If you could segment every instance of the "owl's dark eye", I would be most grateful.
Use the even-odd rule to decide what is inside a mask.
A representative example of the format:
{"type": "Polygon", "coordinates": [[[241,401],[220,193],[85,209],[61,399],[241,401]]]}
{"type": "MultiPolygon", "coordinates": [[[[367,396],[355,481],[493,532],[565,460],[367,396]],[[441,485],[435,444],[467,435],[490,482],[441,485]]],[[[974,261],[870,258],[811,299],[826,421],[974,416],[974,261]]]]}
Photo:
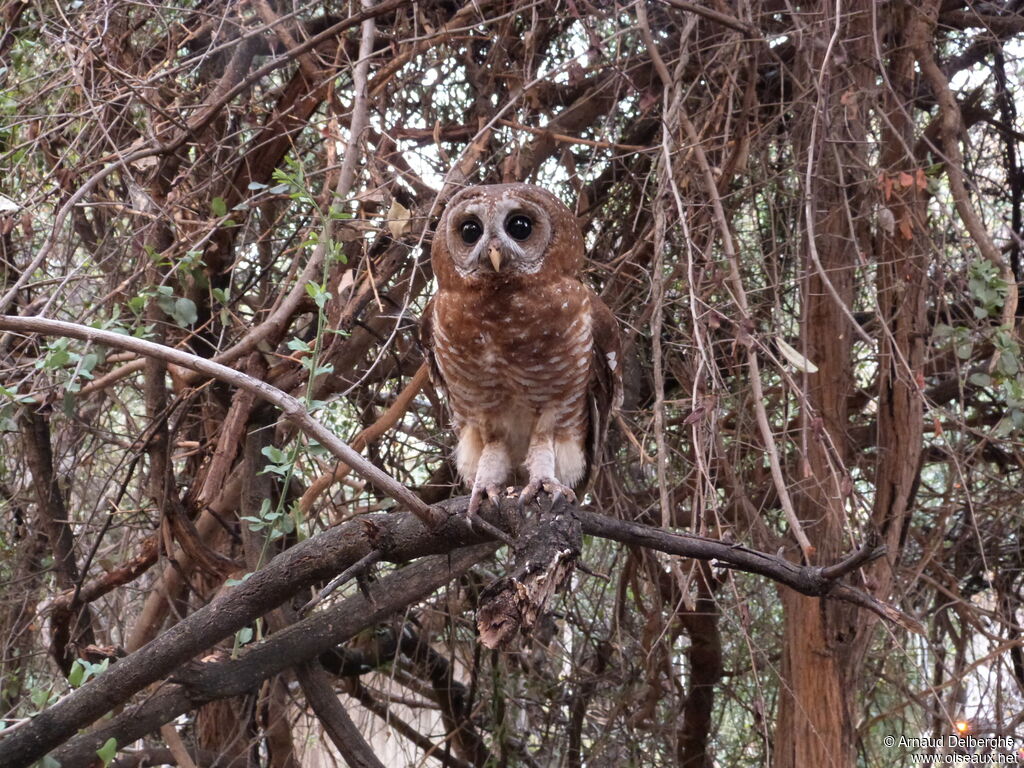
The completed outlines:
{"type": "Polygon", "coordinates": [[[463,222],[460,226],[460,233],[462,241],[468,245],[474,243],[480,238],[483,233],[482,227],[478,221],[470,219],[463,222]]]}
{"type": "Polygon", "coordinates": [[[522,214],[515,214],[507,219],[505,226],[506,232],[513,238],[517,240],[524,240],[528,238],[532,232],[533,221],[527,216],[522,214]]]}

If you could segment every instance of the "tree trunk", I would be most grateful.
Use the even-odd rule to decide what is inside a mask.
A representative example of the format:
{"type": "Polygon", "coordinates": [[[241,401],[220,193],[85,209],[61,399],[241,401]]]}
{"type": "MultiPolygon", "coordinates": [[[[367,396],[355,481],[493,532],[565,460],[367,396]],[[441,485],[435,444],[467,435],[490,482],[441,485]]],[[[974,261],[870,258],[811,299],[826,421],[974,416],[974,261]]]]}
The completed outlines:
{"type": "MultiPolygon", "coordinates": [[[[853,383],[852,347],[856,332],[851,319],[860,253],[865,245],[865,131],[860,104],[872,80],[869,72],[857,62],[866,61],[870,36],[870,3],[855,3],[839,20],[832,16],[832,3],[824,2],[799,57],[801,83],[818,83],[819,90],[808,95],[796,146],[797,164],[805,181],[805,250],[801,352],[819,369],[805,375],[806,400],[801,412],[795,503],[796,511],[815,550],[816,563],[828,564],[859,543],[851,538],[848,511],[850,479],[847,471],[849,410],[848,399],[853,383]],[[829,56],[846,62],[826,78],[818,78],[829,56]],[[828,44],[834,31],[840,34],[831,53],[828,44]]],[[[853,713],[856,688],[849,684],[844,656],[862,613],[845,605],[818,601],[781,588],[784,622],[782,672],[774,758],[775,768],[846,768],[854,765],[853,713]]]]}

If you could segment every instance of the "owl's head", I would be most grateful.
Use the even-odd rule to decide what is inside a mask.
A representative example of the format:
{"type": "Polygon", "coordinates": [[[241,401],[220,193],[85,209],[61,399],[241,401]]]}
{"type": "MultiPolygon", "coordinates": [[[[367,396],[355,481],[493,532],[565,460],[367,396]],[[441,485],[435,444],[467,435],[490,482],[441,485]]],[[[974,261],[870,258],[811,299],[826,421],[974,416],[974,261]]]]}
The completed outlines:
{"type": "Polygon", "coordinates": [[[579,270],[583,255],[582,237],[574,216],[558,198],[540,187],[519,183],[468,187],[456,194],[447,205],[433,240],[432,255],[434,270],[442,287],[449,281],[508,280],[517,276],[533,275],[543,272],[547,274],[574,274],[579,270]]]}

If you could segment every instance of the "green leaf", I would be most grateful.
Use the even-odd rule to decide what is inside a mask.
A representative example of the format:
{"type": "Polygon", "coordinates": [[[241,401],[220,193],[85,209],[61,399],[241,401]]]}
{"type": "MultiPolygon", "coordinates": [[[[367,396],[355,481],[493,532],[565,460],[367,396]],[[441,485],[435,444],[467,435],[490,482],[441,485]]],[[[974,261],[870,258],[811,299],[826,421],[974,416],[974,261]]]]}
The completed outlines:
{"type": "Polygon", "coordinates": [[[97,364],[99,359],[97,354],[90,352],[83,356],[79,368],[79,374],[86,378],[92,379],[93,377],[91,372],[97,364]]]}
{"type": "Polygon", "coordinates": [[[279,464],[287,461],[287,456],[284,451],[274,446],[265,446],[261,451],[262,454],[272,462],[279,464]]]}
{"type": "Polygon", "coordinates": [[[955,352],[958,358],[965,360],[969,359],[973,352],[973,343],[968,339],[958,339],[954,346],[955,352]]]}
{"type": "Polygon", "coordinates": [[[48,688],[35,688],[31,690],[30,699],[34,706],[38,709],[42,709],[49,705],[56,697],[54,693],[48,688]]]}
{"type": "Polygon", "coordinates": [[[333,262],[337,262],[343,264],[348,264],[348,257],[344,250],[344,243],[338,242],[331,243],[330,254],[330,260],[333,262]]]}
{"type": "Polygon", "coordinates": [[[165,295],[161,289],[161,295],[157,296],[156,300],[162,311],[173,319],[175,323],[181,327],[187,327],[195,323],[198,318],[196,306],[192,300],[184,297],[174,298],[170,295],[165,295]]]}
{"type": "Polygon", "coordinates": [[[236,632],[236,639],[239,645],[243,645],[250,642],[253,637],[253,629],[250,627],[245,627],[236,632]]]}
{"type": "Polygon", "coordinates": [[[289,470],[289,465],[281,465],[269,464],[258,474],[273,473],[283,476],[287,474],[289,470]]]}
{"type": "MultiPolygon", "coordinates": [[[[324,456],[329,455],[329,451],[317,441],[309,438],[306,447],[308,453],[313,456],[324,456]]],[[[312,409],[314,405],[319,408],[325,404],[323,401],[314,400],[310,402],[310,409],[312,409]]]]}
{"type": "Polygon", "coordinates": [[[102,762],[104,767],[108,766],[115,756],[117,751],[117,740],[111,736],[96,753],[102,762]]]}
{"type": "Polygon", "coordinates": [[[218,196],[213,198],[211,202],[211,210],[214,216],[219,217],[226,215],[227,211],[226,201],[223,198],[218,196]]]}
{"type": "Polygon", "coordinates": [[[35,402],[35,398],[28,395],[21,395],[14,391],[0,385],[0,396],[6,397],[15,402],[24,403],[28,403],[35,402]]]}
{"type": "Polygon", "coordinates": [[[70,685],[74,688],[81,686],[85,679],[85,668],[82,664],[81,660],[76,660],[73,664],[67,678],[70,685]]]}
{"type": "Polygon", "coordinates": [[[332,362],[321,366],[314,366],[315,359],[311,357],[301,359],[300,363],[303,367],[310,371],[314,378],[320,375],[333,372],[334,368],[332,362]]]}
{"type": "Polygon", "coordinates": [[[297,502],[291,506],[290,518],[292,522],[292,529],[295,534],[298,541],[303,541],[309,537],[303,526],[304,518],[300,506],[297,502]]]}
{"type": "MultiPolygon", "coordinates": [[[[62,339],[52,344],[46,356],[41,363],[42,368],[49,370],[56,370],[64,367],[72,360],[71,355],[67,349],[67,339],[62,339]]],[[[37,367],[41,365],[37,362],[37,367]]]]}
{"type": "Polygon", "coordinates": [[[331,294],[323,287],[319,284],[314,282],[310,282],[305,285],[307,293],[321,310],[331,298],[331,294]]]}
{"type": "Polygon", "coordinates": [[[992,379],[987,373],[978,373],[970,374],[969,381],[970,383],[978,386],[986,387],[992,385],[992,379]]]}
{"type": "Polygon", "coordinates": [[[175,300],[175,308],[173,314],[179,325],[185,326],[194,324],[198,318],[196,304],[190,299],[182,297],[175,300]]]}
{"type": "Polygon", "coordinates": [[[997,366],[999,372],[1007,376],[1014,376],[1020,371],[1020,362],[1017,356],[1005,350],[1000,357],[997,366]]]}

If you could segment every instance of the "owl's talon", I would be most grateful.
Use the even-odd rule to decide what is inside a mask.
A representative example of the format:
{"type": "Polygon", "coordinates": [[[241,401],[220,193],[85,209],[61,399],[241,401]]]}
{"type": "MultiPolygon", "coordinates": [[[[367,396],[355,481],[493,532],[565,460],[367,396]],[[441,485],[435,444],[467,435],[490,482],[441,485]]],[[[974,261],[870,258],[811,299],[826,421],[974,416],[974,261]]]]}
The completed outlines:
{"type": "Polygon", "coordinates": [[[524,512],[526,507],[536,496],[541,487],[542,482],[538,480],[532,481],[526,486],[522,490],[519,496],[518,503],[518,508],[520,513],[524,512]]]}
{"type": "Polygon", "coordinates": [[[501,488],[497,486],[490,486],[486,488],[487,497],[497,512],[501,509],[501,488]]]}
{"type": "Polygon", "coordinates": [[[474,485],[465,514],[468,523],[471,529],[485,533],[509,545],[514,543],[512,538],[506,533],[479,516],[478,513],[485,494],[496,510],[500,510],[500,487],[496,485],[487,486],[481,485],[474,485]]]}
{"type": "Polygon", "coordinates": [[[550,493],[550,499],[549,512],[553,512],[560,503],[564,501],[565,497],[561,490],[562,489],[556,489],[550,493]]]}
{"type": "Polygon", "coordinates": [[[550,496],[551,501],[549,511],[555,510],[557,505],[565,503],[575,504],[577,500],[576,495],[572,489],[552,478],[531,480],[524,488],[520,495],[518,505],[521,512],[527,505],[534,500],[541,489],[550,496]]]}
{"type": "Polygon", "coordinates": [[[482,486],[474,486],[472,490],[469,502],[465,514],[471,525],[474,518],[476,518],[478,512],[482,501],[482,486]]]}
{"type": "Polygon", "coordinates": [[[551,502],[549,508],[549,512],[553,512],[564,506],[576,503],[577,499],[576,495],[572,489],[559,483],[545,483],[544,488],[549,494],[551,498],[551,502]]]}

